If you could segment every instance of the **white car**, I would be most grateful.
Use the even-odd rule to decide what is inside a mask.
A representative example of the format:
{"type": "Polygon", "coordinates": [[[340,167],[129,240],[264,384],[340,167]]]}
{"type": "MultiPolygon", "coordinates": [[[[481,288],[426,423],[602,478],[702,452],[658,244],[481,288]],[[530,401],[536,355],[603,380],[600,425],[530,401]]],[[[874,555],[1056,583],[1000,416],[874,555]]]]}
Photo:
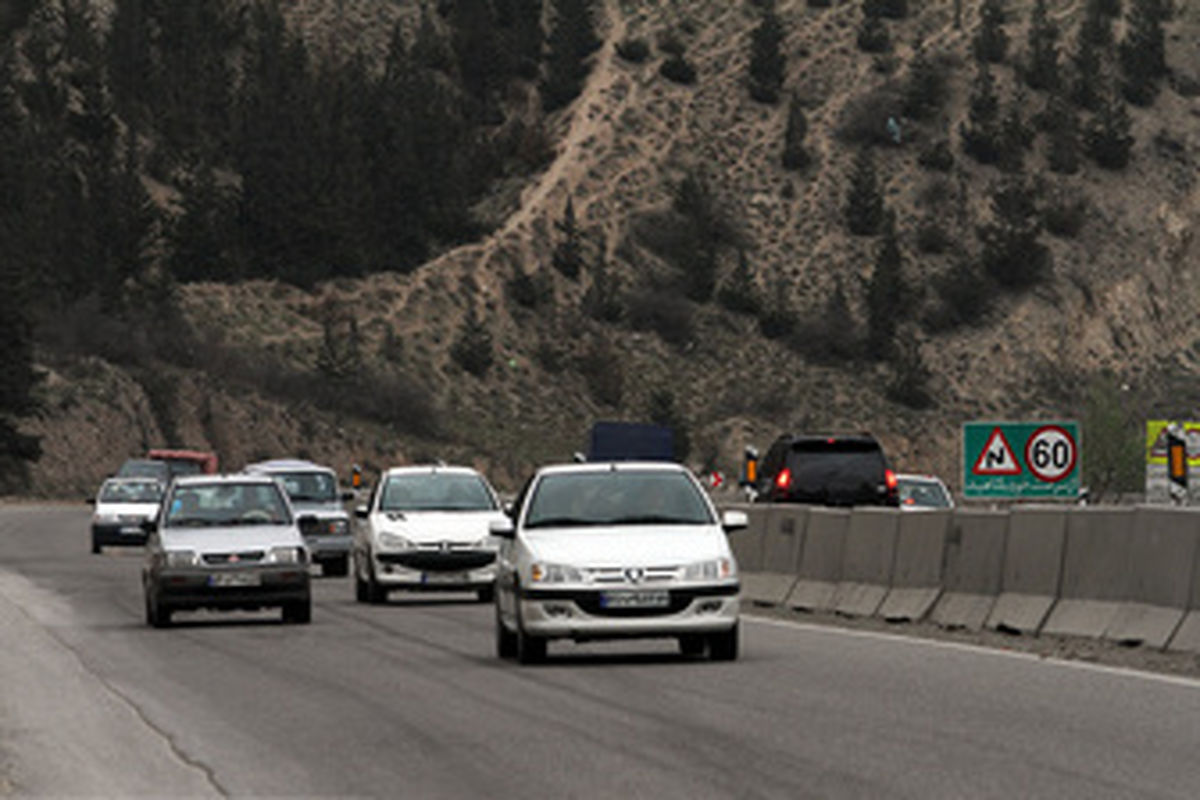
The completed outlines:
{"type": "Polygon", "coordinates": [[[715,660],[734,660],[738,654],[739,583],[737,566],[727,540],[726,532],[747,526],[746,513],[728,510],[721,519],[692,472],[677,464],[652,462],[618,462],[547,466],[538,471],[518,496],[511,515],[491,528],[502,540],[496,586],[496,644],[498,656],[530,663],[544,659],[550,639],[677,638],[685,656],[708,654],[715,660]]]}
{"type": "Polygon", "coordinates": [[[459,466],[427,465],[392,468],[383,473],[375,486],[367,505],[356,508],[357,522],[352,550],[357,602],[383,603],[391,590],[474,591],[483,603],[492,599],[498,541],[490,535],[490,524],[505,517],[496,493],[483,476],[472,468],[459,466]]]}
{"type": "Polygon", "coordinates": [[[174,478],[155,520],[146,523],[150,530],[142,576],[147,624],[157,628],[170,626],[174,612],[199,609],[245,610],[279,606],[284,623],[310,623],[312,610],[308,551],[301,531],[318,523],[312,516],[297,518],[280,484],[271,477],[250,475],[200,475],[174,478]]]}
{"type": "Polygon", "coordinates": [[[339,492],[337,476],[333,469],[307,461],[289,459],[268,461],[247,465],[243,471],[248,473],[268,475],[277,479],[285,490],[297,514],[315,517],[319,521],[305,537],[313,562],[320,565],[324,576],[347,576],[351,542],[350,517],[342,503],[353,499],[353,492],[339,492]]]}
{"type": "Polygon", "coordinates": [[[901,474],[897,476],[897,488],[899,499],[900,510],[954,509],[955,505],[952,495],[942,480],[934,475],[901,474]]]}
{"type": "Polygon", "coordinates": [[[105,545],[138,546],[145,544],[147,536],[143,523],[156,515],[165,486],[157,479],[138,477],[114,477],[104,481],[95,497],[89,501],[94,504],[91,525],[91,553],[98,554],[105,545]]]}

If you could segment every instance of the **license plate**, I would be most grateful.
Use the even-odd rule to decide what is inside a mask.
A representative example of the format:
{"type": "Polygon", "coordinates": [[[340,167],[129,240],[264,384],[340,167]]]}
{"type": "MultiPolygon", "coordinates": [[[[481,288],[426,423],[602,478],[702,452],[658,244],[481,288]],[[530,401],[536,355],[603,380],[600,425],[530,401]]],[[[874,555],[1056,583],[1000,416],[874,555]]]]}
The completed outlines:
{"type": "Polygon", "coordinates": [[[218,573],[210,575],[208,581],[208,585],[214,587],[240,587],[257,586],[261,585],[261,577],[258,573],[252,572],[231,572],[227,573],[218,573]]]}
{"type": "Polygon", "coordinates": [[[422,583],[429,584],[455,584],[465,582],[465,575],[461,573],[445,573],[437,572],[431,573],[427,572],[422,574],[422,583]]]}
{"type": "Polygon", "coordinates": [[[120,529],[120,534],[124,536],[132,536],[145,534],[142,528],[134,526],[125,526],[120,529]]]}
{"type": "Polygon", "coordinates": [[[631,608],[659,608],[669,606],[669,595],[667,591],[661,590],[657,591],[640,591],[602,592],[600,596],[600,604],[602,608],[610,609],[631,608]]]}

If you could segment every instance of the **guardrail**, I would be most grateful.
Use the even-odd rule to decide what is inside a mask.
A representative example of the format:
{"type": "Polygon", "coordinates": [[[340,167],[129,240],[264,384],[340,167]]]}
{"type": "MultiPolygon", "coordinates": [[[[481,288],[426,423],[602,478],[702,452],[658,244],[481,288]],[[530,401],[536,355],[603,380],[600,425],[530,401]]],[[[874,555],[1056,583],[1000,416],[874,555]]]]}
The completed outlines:
{"type": "Polygon", "coordinates": [[[913,622],[927,620],[946,627],[987,628],[1022,634],[1067,635],[1111,640],[1126,644],[1200,653],[1200,510],[1148,506],[1099,508],[1032,506],[1000,511],[969,509],[912,512],[875,508],[838,509],[778,504],[739,504],[726,506],[747,511],[750,527],[730,534],[731,545],[742,571],[745,603],[913,622]]]}

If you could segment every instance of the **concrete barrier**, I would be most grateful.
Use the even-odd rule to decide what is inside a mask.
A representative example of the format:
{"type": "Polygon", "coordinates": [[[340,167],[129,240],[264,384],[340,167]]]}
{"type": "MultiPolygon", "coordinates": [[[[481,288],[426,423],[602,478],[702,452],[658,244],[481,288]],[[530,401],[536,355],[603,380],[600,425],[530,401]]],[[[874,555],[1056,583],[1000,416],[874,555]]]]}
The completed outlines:
{"type": "Polygon", "coordinates": [[[778,504],[773,506],[766,519],[766,526],[762,549],[763,555],[760,571],[742,573],[742,598],[753,604],[773,606],[784,602],[798,579],[799,558],[803,542],[809,510],[806,506],[778,504]]]}
{"type": "Polygon", "coordinates": [[[949,523],[942,571],[943,593],[930,612],[930,619],[940,625],[953,628],[981,629],[991,613],[1000,589],[1009,519],[1009,513],[976,509],[957,509],[949,523]]]}
{"type": "Polygon", "coordinates": [[[901,513],[899,521],[894,564],[891,577],[891,588],[878,611],[878,616],[890,621],[918,621],[924,618],[932,608],[942,592],[942,574],[944,550],[952,514],[949,510],[901,513]]]}
{"type": "Polygon", "coordinates": [[[1040,630],[1053,608],[1059,593],[1065,549],[1068,509],[1045,507],[1025,507],[1012,510],[1004,554],[1000,594],[986,622],[988,628],[1032,634],[1040,630]]]}
{"type": "Polygon", "coordinates": [[[1128,575],[1124,600],[1103,635],[1105,639],[1162,649],[1167,645],[1184,619],[1190,598],[1200,532],[1200,517],[1192,510],[1143,506],[1135,510],[1129,542],[1128,575]]]}
{"type": "Polygon", "coordinates": [[[1101,638],[1114,622],[1129,585],[1131,545],[1135,508],[1080,508],[1067,514],[1067,531],[1059,598],[1042,628],[1043,633],[1051,635],[1068,635],[1101,638]]]}
{"type": "Polygon", "coordinates": [[[808,522],[800,558],[799,576],[784,602],[791,608],[808,611],[832,611],[836,586],[841,577],[843,556],[851,512],[844,509],[814,507],[809,510],[808,522]]]}
{"type": "MultiPolygon", "coordinates": [[[[1183,621],[1168,643],[1168,649],[1200,653],[1200,546],[1198,546],[1192,561],[1192,573],[1190,581],[1188,610],[1183,621]]],[[[1193,528],[1200,524],[1200,513],[1191,512],[1193,528]]]]}
{"type": "Polygon", "coordinates": [[[747,514],[749,523],[746,529],[731,532],[728,536],[730,546],[741,573],[758,571],[762,569],[763,557],[763,545],[767,528],[767,519],[773,506],[768,504],[729,504],[721,506],[721,510],[741,510],[747,514]]]}
{"type": "Polygon", "coordinates": [[[834,611],[849,616],[873,616],[879,610],[890,588],[900,514],[897,508],[855,508],[852,513],[847,531],[841,578],[834,595],[833,604],[834,611]]]}

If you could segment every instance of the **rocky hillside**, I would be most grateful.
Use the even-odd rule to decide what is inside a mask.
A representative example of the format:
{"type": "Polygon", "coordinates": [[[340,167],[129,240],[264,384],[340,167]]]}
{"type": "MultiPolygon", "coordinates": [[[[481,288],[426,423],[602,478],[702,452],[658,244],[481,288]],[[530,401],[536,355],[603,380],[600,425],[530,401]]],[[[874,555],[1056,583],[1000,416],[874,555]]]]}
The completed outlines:
{"type": "MultiPolygon", "coordinates": [[[[1134,144],[1125,169],[1105,169],[1085,157],[1074,175],[1047,170],[1048,135],[1038,132],[1023,160],[1029,181],[1041,181],[1042,204],[1065,197],[1077,211],[1077,230],[1039,238],[1053,254],[1053,271],[1030,289],[989,288],[979,308],[956,308],[957,325],[936,323],[948,295],[937,290],[958,265],[979,261],[979,228],[991,222],[993,196],[1009,174],[963,155],[960,139],[975,76],[971,51],[981,3],[964,0],[961,27],[954,24],[954,0],[927,0],[902,20],[888,20],[891,53],[868,55],[857,46],[861,4],[778,0],[786,60],[783,101],[772,106],[752,100],[746,84],[752,37],[764,5],[720,0],[596,2],[604,44],[595,55],[582,96],[549,119],[554,156],[539,174],[498,184],[476,213],[494,229],[482,240],[443,253],[410,275],[384,274],[302,290],[273,284],[183,286],[183,309],[204,348],[197,358],[152,376],[133,374],[100,360],[47,363],[43,414],[28,427],[43,437],[44,457],[34,469],[35,490],[47,494],[81,493],[123,458],[168,438],[219,450],[227,466],[270,455],[304,454],[345,468],[441,457],[474,462],[511,489],[535,463],[569,456],[595,418],[643,419],[666,398],[690,427],[692,464],[735,472],[743,445],[765,445],[780,430],[872,430],[903,470],[938,472],[957,483],[959,426],[967,419],[1087,416],[1089,378],[1100,375],[1120,390],[1133,425],[1150,413],[1196,417],[1200,385],[1200,182],[1200,5],[1182,2],[1166,29],[1168,76],[1152,106],[1129,108],[1134,144]],[[880,238],[847,233],[844,209],[863,130],[883,130],[892,115],[899,131],[871,147],[886,204],[896,213],[906,295],[899,330],[910,347],[904,364],[860,350],[867,324],[866,292],[880,238]],[[717,287],[729,286],[741,261],[764,308],[786,309],[798,322],[792,337],[766,338],[760,317],[678,295],[669,235],[681,185],[700,179],[714,219],[730,231],[717,253],[717,287]],[[316,404],[300,384],[263,380],[270,364],[311,366],[324,357],[351,361],[373,379],[332,382],[342,401],[316,404]],[[934,114],[911,120],[895,105],[918,50],[937,64],[945,79],[945,98],[934,114]],[[791,96],[806,114],[808,165],[785,170],[781,156],[791,96]],[[452,355],[469,319],[490,335],[493,361],[475,375],[452,355]],[[584,267],[575,278],[551,266],[569,204],[578,224],[584,267]],[[680,51],[697,75],[690,85],[663,77],[664,50],[680,51]],[[929,402],[896,402],[896,382],[915,370],[929,402]],[[593,314],[594,285],[620,285],[617,313],[593,314]],[[944,171],[923,166],[921,155],[948,136],[954,164],[944,171]],[[534,298],[514,299],[515,277],[530,276],[534,298]],[[934,220],[947,241],[935,249],[921,237],[934,220]],[[830,297],[845,297],[840,319],[829,319],[830,297]],[[646,59],[627,57],[634,41],[648,45],[646,59]]],[[[350,40],[381,48],[383,22],[411,12],[411,3],[299,0],[291,18],[314,42],[350,40]]],[[[1032,2],[1009,0],[1009,57],[992,68],[1002,106],[1010,103],[1032,2]]],[[[1084,2],[1052,0],[1049,11],[1072,43],[1084,2]]],[[[1026,119],[1046,105],[1046,93],[1025,89],[1026,119]]]]}

